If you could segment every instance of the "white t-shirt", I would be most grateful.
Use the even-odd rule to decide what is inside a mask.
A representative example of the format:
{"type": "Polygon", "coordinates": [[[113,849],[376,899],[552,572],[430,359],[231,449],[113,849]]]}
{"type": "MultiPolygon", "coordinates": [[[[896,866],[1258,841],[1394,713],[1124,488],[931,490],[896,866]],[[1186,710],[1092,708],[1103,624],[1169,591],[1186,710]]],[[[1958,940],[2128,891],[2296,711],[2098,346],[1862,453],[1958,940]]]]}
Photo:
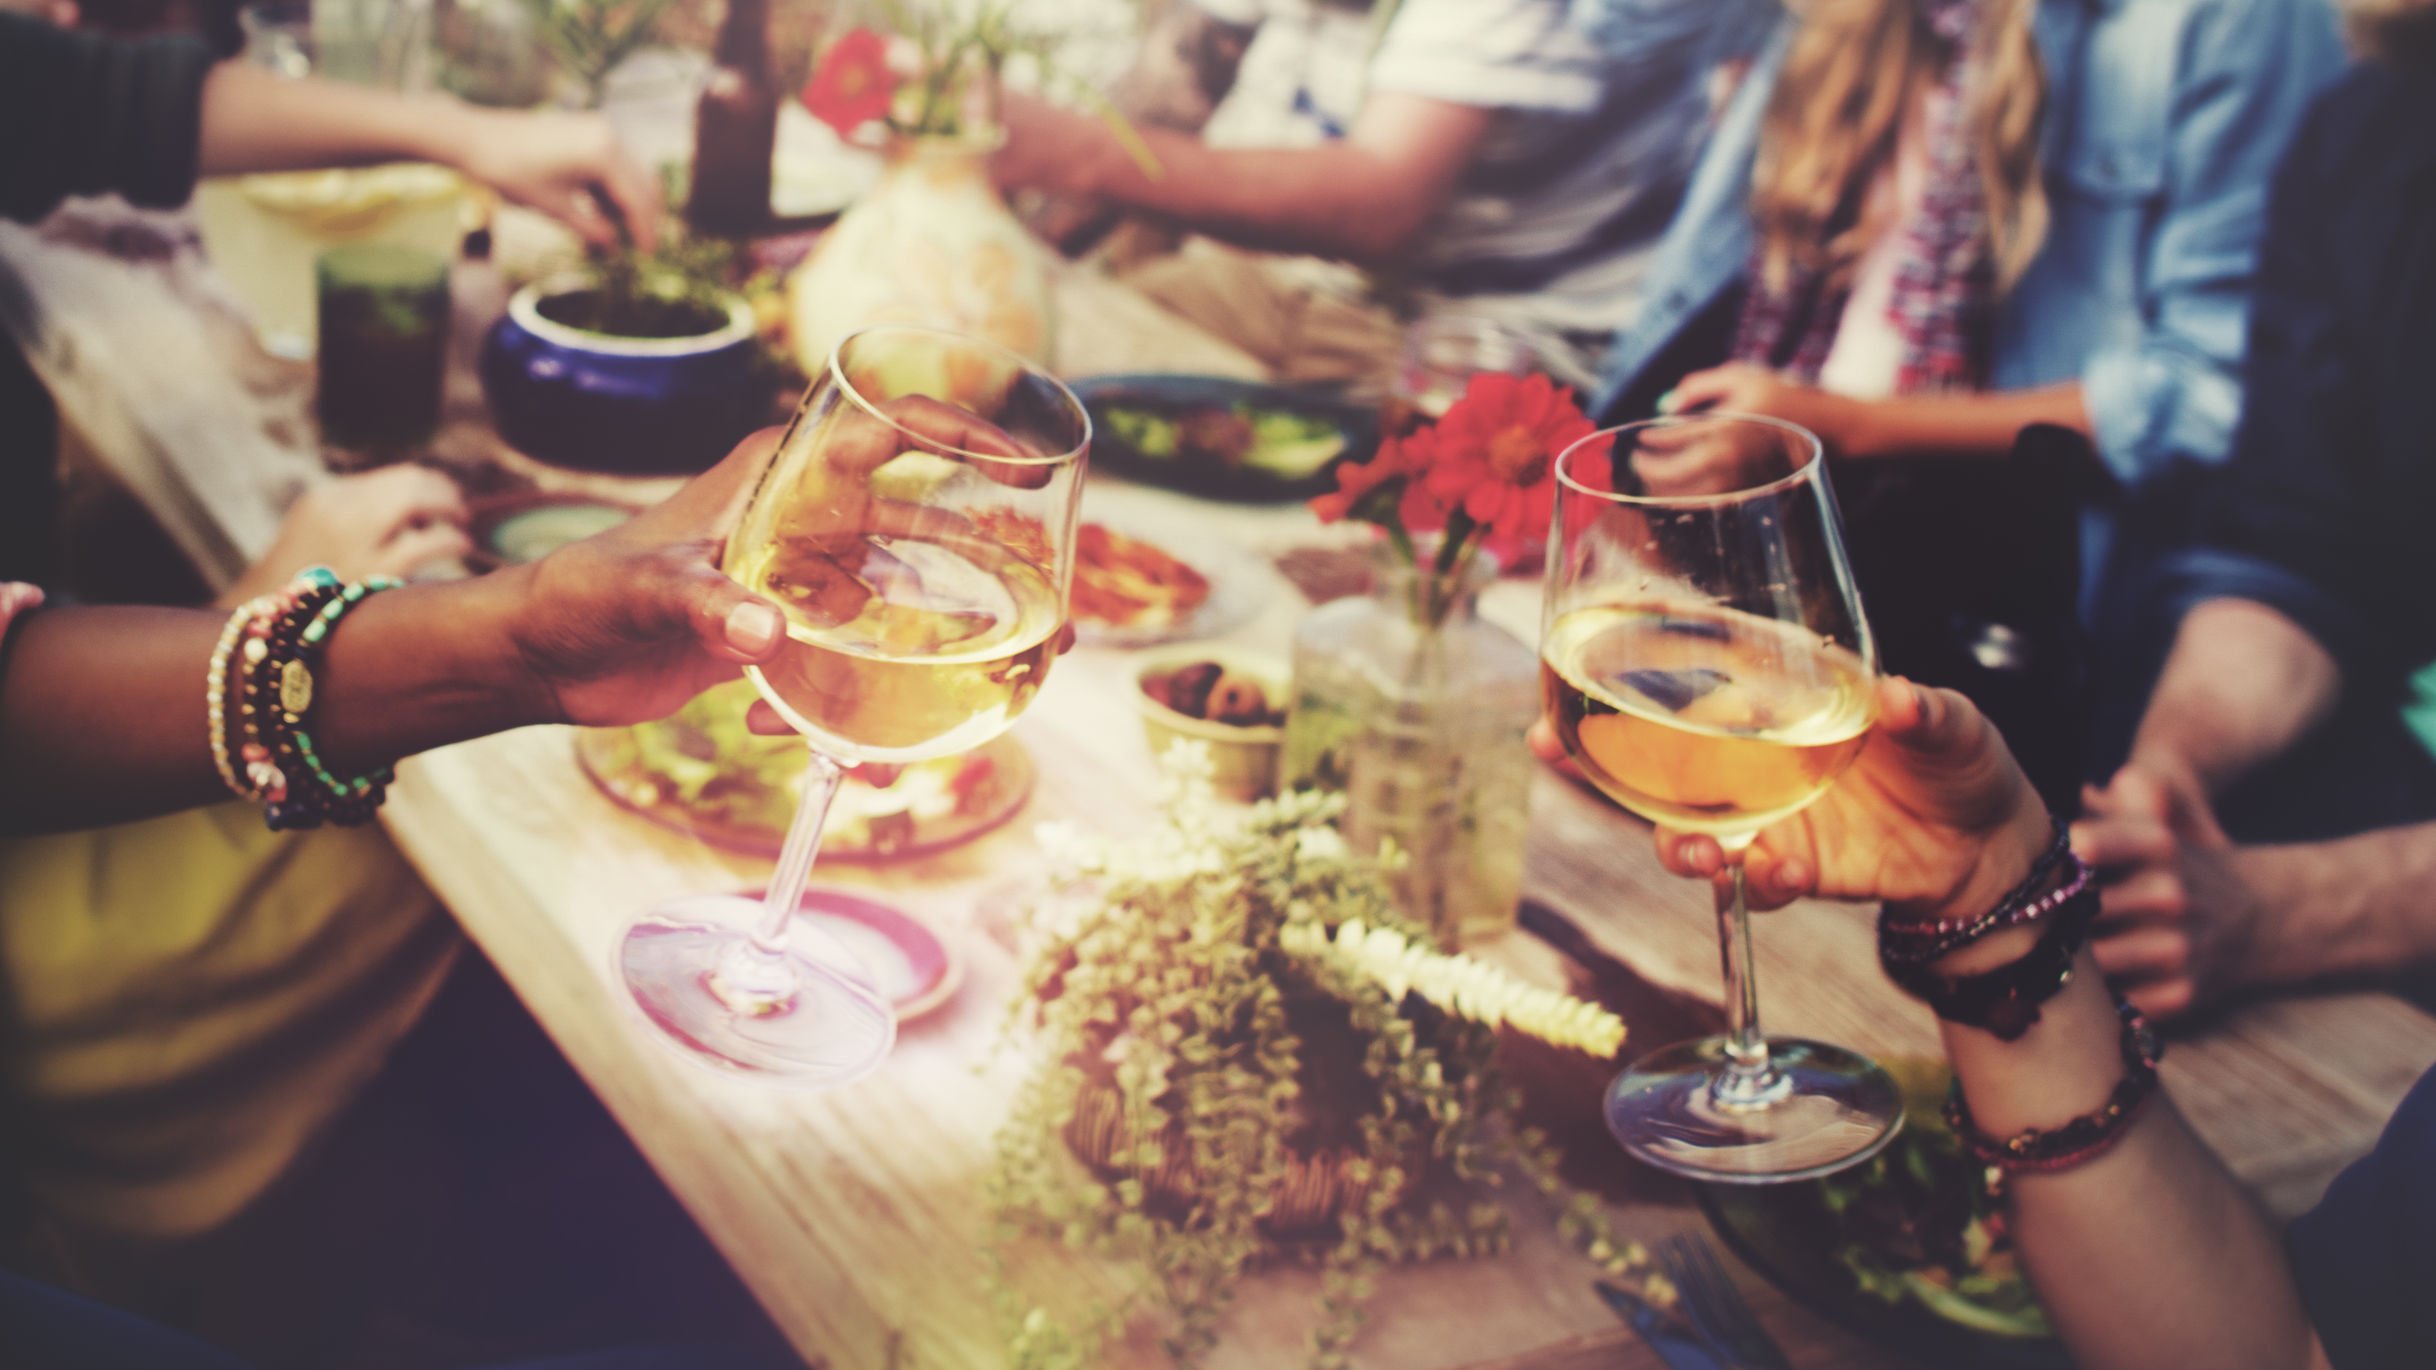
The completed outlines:
{"type": "Polygon", "coordinates": [[[1575,19],[1570,0],[1405,0],[1375,47],[1371,16],[1360,9],[1301,0],[1197,0],[1229,23],[1262,25],[1234,92],[1209,129],[1213,143],[1292,145],[1344,133],[1368,93],[1392,91],[1499,111],[1447,205],[1411,253],[1412,284],[1442,304],[1546,333],[1605,335],[1631,321],[1639,304],[1644,267],[1679,202],[1711,120],[1706,78],[1720,60],[1765,36],[1767,10],[1743,0],[1640,0],[1654,18],[1636,26],[1641,46],[1629,55],[1606,52],[1575,19]]]}

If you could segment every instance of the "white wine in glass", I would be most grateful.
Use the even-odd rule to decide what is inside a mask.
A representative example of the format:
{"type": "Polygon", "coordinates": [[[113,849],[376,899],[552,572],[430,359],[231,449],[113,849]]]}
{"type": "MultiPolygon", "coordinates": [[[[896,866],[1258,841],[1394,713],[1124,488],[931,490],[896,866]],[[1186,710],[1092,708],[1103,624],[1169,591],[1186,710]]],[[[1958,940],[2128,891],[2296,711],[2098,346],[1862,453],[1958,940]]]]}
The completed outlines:
{"type": "Polygon", "coordinates": [[[1609,1087],[1607,1123],[1628,1151],[1652,1165],[1694,1178],[1742,1184],[1826,1175],[1874,1155],[1901,1127],[1901,1104],[1891,1078],[1868,1058],[1824,1043],[1761,1034],[1741,857],[1762,830],[1823,796],[1859,755],[1874,719],[1875,654],[1841,544],[1838,518],[1815,436],[1776,420],[1704,413],[1595,433],[1560,455],[1542,642],[1544,704],[1567,753],[1594,784],[1629,809],[1670,828],[1713,835],[1728,857],[1716,897],[1729,1026],[1723,1037],[1665,1047],[1637,1061],[1609,1087]]]}
{"type": "Polygon", "coordinates": [[[967,751],[1004,731],[1037,694],[1064,638],[1075,519],[1089,437],[1088,415],[1064,386],[1012,354],[981,341],[919,328],[885,326],[847,337],[808,393],[727,542],[724,570],[783,610],[789,639],[772,660],[746,670],[762,697],[808,741],[812,756],[803,800],[761,901],[705,895],[657,911],[632,925],[619,947],[619,973],[643,1015],[701,1060],[800,1085],[835,1085],[874,1069],[894,1041],[894,1015],[850,956],[796,917],[827,809],[845,767],[899,765],[967,751]]]}

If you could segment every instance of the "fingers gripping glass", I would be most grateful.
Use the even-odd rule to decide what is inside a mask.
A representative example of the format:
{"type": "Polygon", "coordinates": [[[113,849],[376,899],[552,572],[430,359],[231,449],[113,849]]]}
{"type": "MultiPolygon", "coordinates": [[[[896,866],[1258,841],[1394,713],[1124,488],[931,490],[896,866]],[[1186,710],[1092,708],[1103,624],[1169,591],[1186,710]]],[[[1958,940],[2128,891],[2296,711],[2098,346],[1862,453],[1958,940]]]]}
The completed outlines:
{"type": "Polygon", "coordinates": [[[629,929],[618,953],[623,980],[646,1016],[697,1054],[739,1070],[814,1085],[837,1084],[873,1069],[893,1042],[894,1015],[845,955],[795,916],[826,813],[844,769],[863,764],[900,765],[966,751],[999,734],[1020,715],[1043,684],[1065,628],[1075,517],[1090,429],[1084,409],[1062,385],[1007,351],[952,334],[891,326],[847,337],[808,393],[728,540],[723,570],[785,612],[788,638],[773,659],[746,672],[765,699],[807,739],[812,755],[804,796],[758,914],[706,916],[700,899],[655,912],[629,929]]]}
{"type": "Polygon", "coordinates": [[[1761,1035],[1741,861],[1761,830],[1800,811],[1828,790],[1859,753],[1874,718],[1875,655],[1844,551],[1817,439],[1803,429],[1768,419],[1703,415],[1622,427],[1588,437],[1560,455],[1542,641],[1545,702],[1567,752],[1589,779],[1627,808],[1669,828],[1713,835],[1727,855],[1716,893],[1729,1029],[1724,1037],[1670,1046],[1638,1061],[1609,1088],[1605,1116],[1626,1150],[1652,1165],[1694,1178],[1750,1184],[1824,1175],[1875,1154],[1901,1124],[1894,1083],[1874,1062],[1833,1045],[1761,1035]]]}

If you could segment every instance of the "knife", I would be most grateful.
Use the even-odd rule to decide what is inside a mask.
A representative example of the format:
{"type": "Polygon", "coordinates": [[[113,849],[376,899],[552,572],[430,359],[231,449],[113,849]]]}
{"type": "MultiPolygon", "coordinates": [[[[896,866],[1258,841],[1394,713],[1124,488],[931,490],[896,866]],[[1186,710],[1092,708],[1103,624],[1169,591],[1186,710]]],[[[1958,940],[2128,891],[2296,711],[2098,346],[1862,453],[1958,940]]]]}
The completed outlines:
{"type": "Polygon", "coordinates": [[[1683,1322],[1662,1311],[1623,1288],[1601,1280],[1594,1287],[1605,1302],[1620,1315],[1671,1370],[1736,1370],[1730,1360],[1683,1322]]]}

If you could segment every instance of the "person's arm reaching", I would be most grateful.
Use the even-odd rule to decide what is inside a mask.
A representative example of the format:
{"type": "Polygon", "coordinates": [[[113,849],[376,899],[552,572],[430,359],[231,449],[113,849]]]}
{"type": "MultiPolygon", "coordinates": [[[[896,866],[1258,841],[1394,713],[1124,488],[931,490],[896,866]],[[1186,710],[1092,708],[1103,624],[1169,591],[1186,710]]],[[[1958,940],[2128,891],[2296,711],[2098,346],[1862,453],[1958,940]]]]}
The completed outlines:
{"type": "Polygon", "coordinates": [[[1375,261],[1394,259],[1440,208],[1494,114],[1492,109],[1391,92],[1370,97],[1346,138],[1306,148],[1213,148],[1191,136],[1151,127],[1138,130],[1156,165],[1146,167],[1095,117],[1012,95],[1003,109],[1009,138],[992,163],[1001,185],[1106,201],[1247,247],[1375,261]]]}
{"type": "Polygon", "coordinates": [[[1817,434],[1833,454],[1848,459],[1964,456],[2000,458],[2012,451],[2022,429],[2039,424],[2059,426],[2094,437],[2091,417],[2079,381],[2022,390],[1969,393],[1933,393],[1864,400],[1784,380],[1764,368],[1734,362],[1688,375],[1665,400],[1666,413],[1689,413],[1709,410],[1763,414],[1794,422],[1817,434]]]}
{"type": "MultiPolygon", "coordinates": [[[[2077,1364],[2100,1370],[2203,1364],[2214,1370],[2304,1370],[2326,1364],[2278,1236],[2166,1100],[2158,1096],[2113,1147],[2081,1165],[2011,1178],[2011,1223],[2026,1267],[2077,1364]]],[[[1885,900],[1900,918],[1946,921],[1982,915],[2027,875],[2049,832],[2049,817],[1994,730],[1962,696],[1888,680],[1880,688],[1878,722],[1856,766],[1813,807],[1763,833],[1746,858],[1754,901],[1776,903],[1804,895],[1885,900]]],[[[2124,1074],[2119,1023],[2086,952],[2069,984],[2043,1004],[2036,1026],[2010,1044],[1976,1028],[1944,1024],[1945,1042],[1978,1129],[2001,1138],[2033,1126],[2050,1130],[2101,1106],[2124,1074]]],[[[1951,954],[1934,968],[1949,975],[1980,971],[2019,956],[2039,931],[2034,925],[2002,931],[1951,954]]],[[[1660,855],[1678,875],[1714,875],[1723,857],[1712,838],[1661,831],[1660,855]]]]}
{"type": "MultiPolygon", "coordinates": [[[[351,774],[433,746],[537,722],[621,723],[659,717],[748,661],[765,659],[784,639],[780,612],[714,570],[713,555],[776,439],[775,431],[758,436],[658,508],[532,565],[461,583],[406,588],[368,597],[333,633],[317,686],[316,735],[332,769],[351,774]]],[[[210,612],[132,608],[72,608],[25,614],[8,634],[0,660],[0,832],[93,826],[202,802],[223,793],[209,753],[203,686],[221,616],[210,612]]]]}
{"type": "Polygon", "coordinates": [[[485,110],[444,95],[412,97],[325,81],[291,79],[238,63],[214,66],[203,86],[197,166],[203,176],[424,160],[454,167],[511,199],[560,220],[597,246],[613,246],[619,236],[603,206],[615,211],[639,243],[656,243],[661,203],[658,186],[621,148],[605,119],[592,115],[485,110]]]}
{"type": "Polygon", "coordinates": [[[658,185],[627,158],[599,116],[480,110],[445,96],[410,97],[318,80],[293,80],[237,63],[218,63],[203,43],[180,35],[124,40],[56,28],[20,15],[0,13],[0,128],[12,131],[0,140],[0,219],[39,220],[68,196],[119,192],[140,205],[169,206],[186,200],[198,176],[355,165],[417,158],[449,165],[520,203],[550,214],[599,247],[618,242],[611,209],[640,243],[655,242],[661,205],[658,185]]]}

